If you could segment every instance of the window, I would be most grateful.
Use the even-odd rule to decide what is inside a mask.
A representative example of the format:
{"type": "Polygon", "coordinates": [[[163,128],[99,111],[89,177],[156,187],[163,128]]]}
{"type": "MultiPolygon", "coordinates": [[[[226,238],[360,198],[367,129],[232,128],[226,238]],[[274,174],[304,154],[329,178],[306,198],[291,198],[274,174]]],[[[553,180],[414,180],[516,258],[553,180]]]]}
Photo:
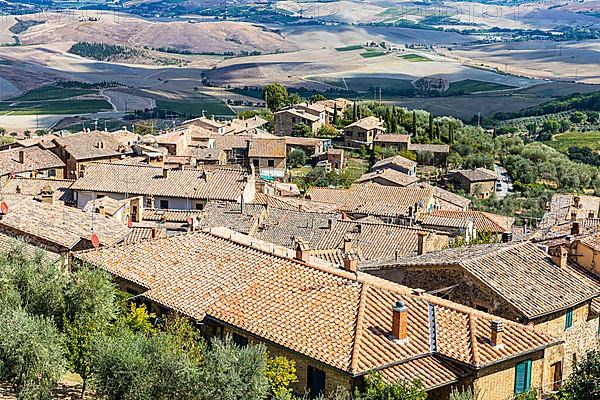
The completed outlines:
{"type": "Polygon", "coordinates": [[[550,373],[552,377],[553,381],[552,382],[552,390],[557,392],[560,388],[562,380],[562,364],[560,361],[555,363],[550,366],[550,373]]]}
{"type": "Polygon", "coordinates": [[[531,381],[531,372],[532,360],[526,360],[515,365],[515,387],[514,391],[516,395],[517,394],[528,391],[530,389],[531,381]]]}
{"type": "Polygon", "coordinates": [[[480,305],[475,305],[475,309],[483,312],[489,312],[489,309],[487,307],[480,305]]]}
{"type": "Polygon", "coordinates": [[[569,308],[568,310],[567,308],[565,323],[565,329],[568,329],[572,327],[573,323],[573,308],[569,308]]]}
{"type": "Polygon", "coordinates": [[[51,177],[56,177],[56,171],[55,169],[51,169],[49,170],[48,171],[48,176],[51,177]]]}
{"type": "Polygon", "coordinates": [[[269,159],[268,162],[268,167],[273,168],[275,165],[275,161],[271,159],[269,159]]]}
{"type": "Polygon", "coordinates": [[[98,195],[97,194],[96,199],[101,199],[105,197],[105,195],[98,195]]]}
{"type": "Polygon", "coordinates": [[[168,200],[160,200],[160,208],[163,209],[167,209],[169,208],[169,204],[168,200]]]}
{"type": "Polygon", "coordinates": [[[254,167],[258,168],[259,166],[259,160],[257,159],[255,159],[251,162],[253,162],[254,167]]]}
{"type": "Polygon", "coordinates": [[[319,396],[325,392],[325,372],[312,366],[308,366],[307,373],[308,374],[307,381],[309,395],[311,398],[315,398],[319,396]]]}
{"type": "Polygon", "coordinates": [[[201,210],[205,207],[202,206],[205,206],[201,203],[196,203],[195,205],[195,209],[197,210],[201,210]]]}
{"type": "Polygon", "coordinates": [[[236,333],[233,333],[232,339],[234,343],[240,347],[244,347],[248,345],[248,339],[245,337],[236,333]]]}

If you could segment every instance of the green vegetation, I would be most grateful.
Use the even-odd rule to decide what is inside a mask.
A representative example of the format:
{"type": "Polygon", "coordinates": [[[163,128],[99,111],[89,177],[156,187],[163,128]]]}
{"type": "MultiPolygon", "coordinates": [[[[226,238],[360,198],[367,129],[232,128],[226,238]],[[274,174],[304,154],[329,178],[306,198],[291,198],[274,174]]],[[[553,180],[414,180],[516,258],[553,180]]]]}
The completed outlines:
{"type": "Polygon", "coordinates": [[[404,54],[397,57],[413,62],[429,62],[433,60],[418,54],[411,53],[409,54],[404,54]]]}
{"type": "Polygon", "coordinates": [[[537,106],[527,108],[521,111],[514,113],[498,113],[494,115],[494,119],[504,120],[509,119],[544,115],[568,111],[600,111],[600,91],[586,94],[575,94],[562,97],[558,99],[547,102],[537,106]]]}
{"type": "Polygon", "coordinates": [[[600,150],[600,131],[585,132],[572,131],[553,135],[551,140],[543,142],[547,145],[561,152],[567,152],[568,149],[572,147],[587,147],[593,150],[600,150]]]}
{"type": "Polygon", "coordinates": [[[24,20],[16,19],[17,22],[9,28],[10,32],[15,34],[16,35],[23,33],[30,28],[34,26],[39,25],[44,23],[44,21],[28,20],[24,20]]]}
{"type": "Polygon", "coordinates": [[[263,96],[269,109],[273,112],[277,111],[289,103],[289,95],[286,88],[280,84],[275,83],[264,86],[263,96]]]}
{"type": "Polygon", "coordinates": [[[348,51],[352,51],[359,50],[363,49],[363,46],[359,44],[357,45],[351,45],[343,47],[335,48],[336,50],[341,52],[348,51]]]}
{"type": "Polygon", "coordinates": [[[564,386],[560,390],[556,400],[574,400],[585,399],[596,400],[600,399],[600,352],[596,351],[592,351],[587,354],[586,358],[580,361],[576,366],[574,370],[564,386]]]}
{"type": "Polygon", "coordinates": [[[384,56],[386,53],[382,51],[372,50],[367,50],[367,51],[360,54],[362,57],[367,58],[372,58],[382,56],[384,56]]]}
{"type": "Polygon", "coordinates": [[[125,58],[140,57],[145,55],[145,52],[134,48],[125,46],[101,43],[79,42],[71,46],[68,51],[69,53],[100,61],[110,61],[119,60],[125,58]]]}
{"type": "Polygon", "coordinates": [[[159,109],[174,112],[185,115],[193,115],[197,116],[202,114],[209,115],[223,116],[234,115],[230,108],[225,104],[219,101],[215,98],[211,98],[207,99],[204,99],[200,101],[189,101],[191,100],[181,101],[158,99],[156,102],[156,108],[159,109]]]}
{"type": "Polygon", "coordinates": [[[459,81],[450,83],[448,90],[443,94],[448,95],[456,95],[469,94],[477,92],[491,91],[513,89],[517,87],[508,85],[469,79],[459,81]]]}
{"type": "Polygon", "coordinates": [[[303,167],[302,166],[306,163],[308,159],[306,154],[303,150],[299,149],[294,149],[288,153],[287,160],[287,164],[293,168],[303,167]]]}
{"type": "Polygon", "coordinates": [[[31,115],[74,114],[94,113],[95,112],[112,110],[112,106],[105,100],[98,99],[98,100],[88,99],[90,100],[63,100],[40,102],[14,103],[12,102],[0,102],[0,115],[5,115],[9,113],[12,115],[31,115]]]}
{"type": "Polygon", "coordinates": [[[90,89],[72,88],[68,88],[57,85],[50,85],[41,87],[31,90],[24,94],[16,98],[12,99],[12,101],[37,101],[48,100],[67,99],[73,97],[89,94],[94,94],[98,91],[90,89]]]}

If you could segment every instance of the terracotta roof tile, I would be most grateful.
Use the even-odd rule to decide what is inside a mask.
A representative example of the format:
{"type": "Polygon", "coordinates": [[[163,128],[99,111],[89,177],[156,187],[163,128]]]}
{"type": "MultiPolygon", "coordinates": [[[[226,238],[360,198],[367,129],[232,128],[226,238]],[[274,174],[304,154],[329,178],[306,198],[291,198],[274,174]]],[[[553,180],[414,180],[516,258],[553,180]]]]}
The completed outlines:
{"type": "Polygon", "coordinates": [[[428,355],[404,363],[380,370],[384,382],[392,383],[400,381],[418,379],[422,382],[426,389],[429,390],[455,383],[469,374],[471,370],[460,364],[441,358],[432,355],[428,355]]]}
{"type": "Polygon", "coordinates": [[[499,179],[496,172],[489,170],[485,168],[475,168],[477,169],[459,170],[452,173],[463,176],[466,179],[472,182],[477,182],[495,180],[499,179]]]}
{"type": "Polygon", "coordinates": [[[385,169],[383,170],[378,170],[374,172],[366,173],[364,174],[356,180],[356,183],[362,183],[372,181],[379,179],[387,181],[396,185],[404,187],[419,181],[418,178],[403,173],[392,169],[385,169]]]}
{"type": "Polygon", "coordinates": [[[64,162],[57,156],[49,150],[43,149],[37,146],[18,148],[0,151],[0,175],[15,174],[32,171],[49,169],[53,168],[58,169],[66,167],[64,162]],[[23,162],[20,161],[20,152],[24,155],[23,162]]]}
{"type": "Polygon", "coordinates": [[[75,203],[72,190],[70,188],[74,181],[75,180],[46,178],[26,178],[16,177],[10,179],[0,192],[0,193],[14,195],[18,194],[23,196],[32,197],[38,196],[43,189],[48,186],[54,191],[54,197],[55,201],[59,201],[67,204],[71,204],[75,203]]]}
{"type": "Polygon", "coordinates": [[[402,134],[377,134],[375,138],[375,143],[379,142],[388,143],[406,143],[406,144],[410,143],[411,139],[410,140],[410,135],[402,134]]]}
{"type": "Polygon", "coordinates": [[[361,119],[349,125],[345,129],[354,127],[358,127],[366,130],[377,129],[381,130],[385,130],[383,123],[380,119],[374,116],[370,116],[361,119]]]}
{"type": "Polygon", "coordinates": [[[76,180],[71,189],[77,191],[97,191],[107,193],[119,193],[131,195],[148,195],[187,198],[192,199],[209,199],[239,201],[242,190],[246,185],[242,171],[222,168],[218,168],[199,170],[169,170],[167,178],[163,177],[163,168],[159,167],[140,165],[130,165],[107,163],[92,163],[86,167],[84,176],[76,180]]]}
{"type": "Polygon", "coordinates": [[[439,210],[424,214],[419,217],[421,224],[429,226],[454,227],[463,227],[469,221],[473,221],[474,226],[478,232],[483,232],[502,233],[507,231],[511,231],[514,223],[514,218],[494,214],[480,211],[464,211],[439,210]]]}
{"type": "MultiPolygon", "coordinates": [[[[399,155],[389,157],[378,161],[373,165],[372,170],[383,169],[387,168],[391,165],[397,165],[403,168],[407,169],[411,169],[417,166],[416,162],[406,158],[399,155]]],[[[403,135],[398,135],[399,137],[403,135]]],[[[392,136],[398,136],[394,135],[392,136]]]]}
{"type": "Polygon", "coordinates": [[[207,232],[197,232],[151,241],[80,253],[77,257],[148,289],[142,296],[197,319],[207,316],[351,374],[356,375],[437,353],[476,368],[559,343],[560,341],[508,320],[504,321],[506,336],[505,349],[497,350],[484,338],[490,323],[496,317],[429,295],[413,295],[409,288],[362,273],[350,273],[325,263],[304,263],[291,259],[288,252],[281,253],[270,245],[224,229],[207,232]],[[408,341],[399,342],[390,336],[392,321],[391,307],[399,300],[403,300],[408,308],[408,341]],[[429,314],[433,308],[436,316],[436,330],[430,329],[429,314]],[[432,348],[431,335],[438,337],[438,349],[432,348]]]}
{"type": "Polygon", "coordinates": [[[248,154],[248,157],[261,157],[286,158],[286,142],[284,138],[271,139],[257,138],[253,138],[250,142],[248,154]]]}
{"type": "Polygon", "coordinates": [[[105,132],[95,131],[89,132],[81,132],[54,139],[54,142],[58,145],[64,147],[66,146],[66,150],[77,160],[85,160],[106,157],[118,156],[124,153],[131,153],[131,148],[124,146],[117,140],[117,136],[113,136],[105,132]]]}

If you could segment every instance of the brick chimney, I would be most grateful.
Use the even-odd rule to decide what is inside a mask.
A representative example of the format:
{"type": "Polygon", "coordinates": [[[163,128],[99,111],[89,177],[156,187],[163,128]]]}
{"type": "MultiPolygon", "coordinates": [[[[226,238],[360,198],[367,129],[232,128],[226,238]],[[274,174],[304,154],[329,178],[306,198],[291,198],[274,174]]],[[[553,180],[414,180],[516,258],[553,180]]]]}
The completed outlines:
{"type": "Polygon", "coordinates": [[[498,348],[499,347],[503,347],[503,334],[504,330],[503,321],[501,320],[495,320],[491,321],[491,335],[490,339],[494,347],[498,348]]]}
{"type": "Polygon", "coordinates": [[[19,150],[18,155],[19,159],[19,163],[24,164],[25,162],[25,154],[24,150],[19,150]]]}
{"type": "Polygon", "coordinates": [[[418,232],[417,235],[417,254],[420,255],[426,254],[427,250],[426,241],[428,234],[429,233],[423,232],[418,232]]]}
{"type": "Polygon", "coordinates": [[[344,254],[343,259],[343,269],[350,272],[357,272],[358,270],[358,256],[353,252],[349,252],[344,254]]]}
{"type": "Polygon", "coordinates": [[[583,232],[581,223],[577,221],[573,221],[575,222],[572,222],[571,231],[571,235],[582,235],[583,232]]]}
{"type": "Polygon", "coordinates": [[[296,251],[295,258],[297,260],[305,262],[308,262],[310,255],[310,248],[308,244],[303,238],[297,236],[296,240],[295,251],[296,251]]]}
{"type": "Polygon", "coordinates": [[[550,248],[548,252],[551,258],[551,261],[557,266],[561,268],[565,268],[567,266],[568,258],[568,252],[565,248],[561,246],[557,246],[557,247],[550,248]]]}
{"type": "Polygon", "coordinates": [[[345,235],[343,239],[343,252],[346,253],[351,252],[352,250],[352,237],[349,235],[345,235]]]}
{"type": "Polygon", "coordinates": [[[408,308],[406,307],[405,303],[401,301],[397,301],[395,305],[392,308],[392,335],[397,339],[403,341],[407,339],[408,308]]]}

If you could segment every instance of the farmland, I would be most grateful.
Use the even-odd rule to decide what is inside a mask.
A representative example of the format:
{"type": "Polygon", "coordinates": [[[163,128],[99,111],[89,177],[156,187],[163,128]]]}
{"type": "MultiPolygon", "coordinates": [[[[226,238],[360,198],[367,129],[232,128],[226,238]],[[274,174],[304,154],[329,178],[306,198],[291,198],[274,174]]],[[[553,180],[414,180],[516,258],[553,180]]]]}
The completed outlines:
{"type": "Polygon", "coordinates": [[[432,61],[432,60],[424,56],[413,53],[408,53],[410,54],[403,54],[398,57],[408,61],[415,62],[428,62],[432,61]]]}
{"type": "Polygon", "coordinates": [[[592,132],[582,132],[572,131],[565,133],[554,135],[551,141],[544,142],[548,145],[562,152],[566,152],[568,148],[572,146],[581,147],[588,147],[595,151],[600,150],[600,132],[596,131],[592,132]]]}
{"type": "Polygon", "coordinates": [[[98,91],[90,89],[70,88],[59,87],[61,86],[50,85],[34,89],[16,98],[10,99],[13,101],[37,101],[50,100],[65,99],[83,95],[98,93],[96,92],[98,91]]]}
{"type": "Polygon", "coordinates": [[[68,100],[45,101],[35,102],[22,102],[18,103],[10,102],[0,102],[0,115],[42,115],[65,114],[73,114],[92,113],[112,110],[112,106],[105,100],[98,99],[78,100],[68,100]]]}

